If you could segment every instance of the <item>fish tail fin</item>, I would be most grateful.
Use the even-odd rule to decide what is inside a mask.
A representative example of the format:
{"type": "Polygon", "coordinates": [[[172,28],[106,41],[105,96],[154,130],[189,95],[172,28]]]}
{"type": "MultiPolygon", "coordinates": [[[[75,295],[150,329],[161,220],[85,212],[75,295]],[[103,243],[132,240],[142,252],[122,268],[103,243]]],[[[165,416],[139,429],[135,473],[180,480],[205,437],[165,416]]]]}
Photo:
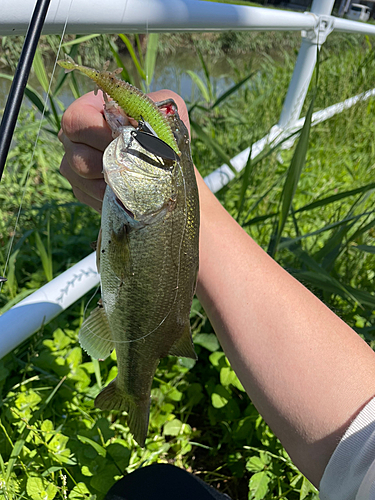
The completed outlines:
{"type": "Polygon", "coordinates": [[[132,401],[129,405],[128,414],[128,423],[130,430],[133,434],[134,438],[141,447],[144,447],[149,425],[150,399],[147,401],[136,403],[132,401]]]}
{"type": "Polygon", "coordinates": [[[96,407],[102,410],[115,410],[128,412],[128,426],[138,444],[142,447],[144,447],[148,429],[149,421],[150,400],[149,398],[145,401],[140,400],[134,401],[134,399],[125,395],[122,391],[118,389],[116,382],[117,379],[113,379],[98,395],[95,400],[95,407],[96,407]]]}

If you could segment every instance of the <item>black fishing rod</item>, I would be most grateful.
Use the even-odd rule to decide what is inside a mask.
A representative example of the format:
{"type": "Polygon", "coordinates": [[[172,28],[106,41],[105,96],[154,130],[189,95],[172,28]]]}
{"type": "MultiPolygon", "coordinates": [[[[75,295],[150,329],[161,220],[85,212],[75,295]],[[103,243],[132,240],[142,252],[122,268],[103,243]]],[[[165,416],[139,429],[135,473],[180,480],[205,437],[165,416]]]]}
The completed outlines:
{"type": "Polygon", "coordinates": [[[49,6],[51,0],[37,0],[35,6],[32,18],[30,22],[12,84],[0,126],[0,180],[1,180],[5,164],[19,112],[24,92],[34,57],[37,46],[49,6]]]}

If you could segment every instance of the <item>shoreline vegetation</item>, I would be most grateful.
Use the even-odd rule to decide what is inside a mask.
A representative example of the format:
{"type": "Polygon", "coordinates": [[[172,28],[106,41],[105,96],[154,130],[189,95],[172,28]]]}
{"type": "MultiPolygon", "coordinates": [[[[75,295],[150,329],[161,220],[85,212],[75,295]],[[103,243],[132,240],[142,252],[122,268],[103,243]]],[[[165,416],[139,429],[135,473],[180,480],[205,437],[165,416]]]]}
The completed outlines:
{"type": "MultiPolygon", "coordinates": [[[[167,357],[160,362],[153,385],[149,435],[144,450],[136,446],[121,415],[98,411],[92,405],[98,391],[116,376],[115,352],[104,363],[91,359],[81,349],[76,338],[82,321],[99,299],[91,292],[0,361],[0,495],[6,500],[84,500],[101,500],[112,484],[124,474],[156,461],[174,464],[193,472],[235,500],[270,500],[281,497],[290,500],[319,500],[317,491],[297,469],[244,392],[216,338],[214,331],[197,299],[192,303],[191,322],[198,361],[167,357]]],[[[298,140],[291,149],[270,150],[253,161],[216,195],[230,213],[259,244],[357,331],[373,348],[375,344],[374,252],[375,248],[374,172],[375,101],[374,97],[312,128],[308,141],[298,140]],[[284,185],[293,176],[299,181],[295,193],[289,199],[284,185]],[[281,203],[291,207],[283,219],[280,213],[281,203]],[[303,158],[304,168],[298,174],[297,155],[303,158]]],[[[0,276],[4,269],[10,242],[15,236],[6,272],[8,280],[0,292],[0,314],[91,252],[90,242],[96,241],[100,216],[74,198],[69,184],[58,172],[63,150],[56,137],[63,106],[60,100],[62,74],[57,77],[35,152],[34,145],[40,119],[37,100],[22,109],[4,176],[0,185],[0,276]],[[24,192],[24,201],[17,229],[14,221],[24,192]]],[[[204,176],[264,136],[279,117],[300,42],[300,34],[232,33],[201,35],[160,35],[158,51],[166,56],[188,44],[199,59],[202,76],[189,72],[196,91],[188,105],[192,127],[192,151],[195,164],[204,176]],[[225,92],[217,92],[210,78],[210,63],[217,57],[230,57],[227,46],[243,55],[243,64],[232,63],[234,85],[225,92]],[[253,70],[253,54],[246,49],[261,55],[261,63],[253,70]],[[274,49],[279,47],[281,56],[275,58],[274,49]]],[[[306,114],[315,94],[314,111],[375,87],[375,41],[368,37],[331,34],[321,52],[318,83],[314,76],[302,114],[306,114]]],[[[75,46],[84,63],[99,67],[115,57],[107,36],[101,36],[75,46]]],[[[46,37],[41,41],[39,63],[33,70],[40,81],[50,72],[43,66],[56,51],[59,38],[46,37]]],[[[2,56],[9,68],[17,65],[19,44],[4,39],[2,56]]],[[[70,74],[64,78],[75,96],[84,91],[70,74]]],[[[142,53],[135,51],[142,71],[146,45],[142,53]]],[[[135,38],[129,37],[134,46],[142,46],[135,38]]]]}
{"type": "MultiPolygon", "coordinates": [[[[165,33],[159,35],[158,55],[163,56],[168,56],[180,50],[185,49],[191,51],[198,49],[210,56],[226,56],[231,57],[244,54],[266,54],[270,52],[278,57],[289,51],[298,51],[301,43],[301,32],[275,32],[245,31],[241,32],[227,31],[229,32],[193,33],[177,33],[173,34],[165,33]]],[[[84,64],[93,65],[96,61],[99,65],[104,60],[112,60],[113,56],[108,43],[104,37],[98,37],[80,43],[80,55],[84,64]]],[[[14,37],[0,37],[0,41],[2,49],[0,53],[0,68],[13,71],[15,69],[22,46],[24,37],[18,36],[14,37]]],[[[364,47],[366,43],[363,36],[354,34],[345,34],[334,32],[328,37],[322,51],[335,51],[343,48],[364,47]]],[[[40,47],[45,57],[53,60],[59,44],[59,35],[46,35],[41,37],[40,47]]],[[[120,54],[124,55],[128,53],[125,44],[115,35],[111,35],[107,38],[117,45],[120,54]]],[[[65,43],[73,41],[76,37],[73,35],[65,37],[65,43]]],[[[142,36],[144,48],[147,44],[147,35],[142,36]]],[[[133,36],[128,35],[135,49],[136,43],[133,36]]]]}
{"type": "MultiPolygon", "coordinates": [[[[235,32],[231,31],[218,33],[191,33],[159,34],[158,55],[163,56],[168,56],[182,49],[194,51],[196,47],[210,56],[221,56],[225,54],[232,56],[239,54],[246,54],[253,51],[260,53],[271,50],[275,51],[298,50],[301,38],[300,32],[288,33],[286,37],[284,32],[235,32]]],[[[101,61],[113,58],[108,43],[95,39],[80,43],[80,54],[84,64],[92,64],[97,59],[101,61]]],[[[2,50],[0,54],[0,68],[7,68],[14,71],[23,42],[24,37],[18,36],[14,37],[0,37],[2,44],[2,50]]],[[[59,37],[55,35],[41,36],[40,46],[45,57],[54,59],[59,43],[59,37]]],[[[120,53],[124,55],[128,53],[125,45],[115,34],[107,37],[118,46],[120,53]]],[[[75,35],[65,37],[66,42],[74,40],[75,35]]],[[[136,45],[134,37],[129,36],[135,49],[136,45]]],[[[147,46],[147,36],[141,36],[147,46]]]]}

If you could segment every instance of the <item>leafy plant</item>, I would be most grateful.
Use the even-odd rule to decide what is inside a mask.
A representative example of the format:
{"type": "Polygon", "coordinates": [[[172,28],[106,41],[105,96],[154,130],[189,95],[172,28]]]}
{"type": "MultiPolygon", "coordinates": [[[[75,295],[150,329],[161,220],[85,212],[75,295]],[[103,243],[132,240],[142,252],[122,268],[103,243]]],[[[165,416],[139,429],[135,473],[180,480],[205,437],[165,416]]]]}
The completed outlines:
{"type": "MultiPolygon", "coordinates": [[[[229,363],[198,300],[194,299],[191,321],[198,361],[168,357],[161,361],[153,384],[150,429],[144,450],[135,445],[122,414],[99,412],[92,403],[99,390],[117,375],[115,354],[102,363],[91,359],[79,347],[77,335],[89,297],[85,297],[0,361],[0,494],[7,500],[31,498],[100,500],[119,477],[152,462],[168,462],[190,470],[234,499],[259,499],[318,500],[317,491],[295,467],[286,452],[250,402],[229,363]]],[[[218,195],[221,202],[259,244],[267,249],[273,236],[277,242],[274,254],[281,264],[306,284],[374,346],[374,332],[373,258],[375,243],[373,160],[374,100],[370,100],[311,129],[307,151],[277,149],[269,148],[260,157],[249,159],[246,167],[218,195]],[[299,154],[305,164],[295,164],[299,154]]],[[[42,100],[34,91],[28,94],[36,107],[22,111],[7,169],[0,187],[0,263],[9,280],[0,291],[0,313],[86,255],[97,236],[98,216],[75,200],[68,184],[57,171],[63,148],[48,130],[57,132],[58,123],[50,104],[35,153],[34,146],[42,100]],[[18,204],[25,197],[17,226],[18,204]]],[[[212,79],[208,56],[202,51],[208,39],[200,40],[202,75],[198,74],[207,93],[189,103],[193,132],[192,147],[195,164],[205,175],[246,148],[265,135],[278,118],[293,66],[293,51],[279,64],[266,57],[261,64],[250,63],[233,71],[233,81],[228,90],[218,94],[212,79]]],[[[375,64],[370,46],[357,43],[340,50],[340,41],[332,52],[324,50],[315,107],[323,107],[370,88],[375,78],[375,64]]],[[[112,54],[108,38],[99,36],[73,41],[64,48],[86,57],[88,43],[94,56],[112,54]]],[[[60,73],[51,93],[58,116],[63,82],[70,85],[77,96],[82,81],[60,73]]],[[[140,68],[146,73],[146,57],[139,38],[131,43],[140,68]]],[[[58,39],[43,39],[38,71],[42,80],[45,52],[58,39]]],[[[151,65],[156,51],[148,57],[151,65]]],[[[142,78],[137,72],[131,79],[142,78]]],[[[274,43],[274,37],[263,43],[274,43]]]]}
{"type": "MultiPolygon", "coordinates": [[[[152,33],[147,35],[147,47],[145,56],[143,56],[142,46],[139,35],[135,35],[134,39],[136,48],[134,48],[133,44],[127,35],[121,34],[118,35],[120,39],[125,45],[128,52],[134,64],[140,84],[139,85],[144,92],[148,92],[152,81],[155,67],[158,50],[158,41],[159,35],[155,33],[152,33]]],[[[123,78],[134,85],[136,84],[135,80],[127,70],[121,57],[119,48],[110,40],[109,41],[111,50],[118,67],[123,67],[122,76],[123,78]]]]}

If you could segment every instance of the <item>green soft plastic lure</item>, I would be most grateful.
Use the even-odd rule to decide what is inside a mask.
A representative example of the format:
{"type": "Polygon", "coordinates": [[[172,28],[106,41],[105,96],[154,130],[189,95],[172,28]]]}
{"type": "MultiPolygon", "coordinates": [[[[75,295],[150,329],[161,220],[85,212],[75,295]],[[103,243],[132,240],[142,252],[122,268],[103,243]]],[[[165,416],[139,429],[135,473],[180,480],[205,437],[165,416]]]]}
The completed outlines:
{"type": "Polygon", "coordinates": [[[161,140],[168,144],[180,157],[180,152],[177,143],[167,119],[151,99],[141,91],[127,82],[116,77],[114,73],[107,71],[102,71],[76,64],[73,59],[69,58],[64,60],[59,60],[57,63],[67,71],[78,70],[93,80],[98,86],[102,90],[118,103],[118,104],[128,116],[138,121],[142,119],[148,122],[161,140]]]}

